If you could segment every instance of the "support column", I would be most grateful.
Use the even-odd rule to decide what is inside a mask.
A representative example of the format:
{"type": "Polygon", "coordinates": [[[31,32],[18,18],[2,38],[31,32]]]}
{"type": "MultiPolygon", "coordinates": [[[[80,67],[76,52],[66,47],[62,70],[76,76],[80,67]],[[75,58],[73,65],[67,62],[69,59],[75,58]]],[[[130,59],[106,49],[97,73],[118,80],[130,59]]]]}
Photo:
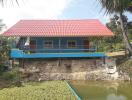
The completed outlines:
{"type": "Polygon", "coordinates": [[[24,68],[24,58],[20,59],[19,60],[19,66],[23,68],[24,68]]]}
{"type": "Polygon", "coordinates": [[[105,57],[103,57],[103,63],[106,64],[105,57]]]}
{"type": "Polygon", "coordinates": [[[22,60],[22,66],[24,69],[24,57],[22,60]]]}
{"type": "MultiPolygon", "coordinates": [[[[59,53],[61,53],[61,38],[59,36],[59,53]]],[[[58,58],[58,65],[60,68],[61,62],[61,58],[58,58]]]]}
{"type": "Polygon", "coordinates": [[[13,57],[12,62],[12,67],[14,67],[14,65],[15,59],[13,57]]]}

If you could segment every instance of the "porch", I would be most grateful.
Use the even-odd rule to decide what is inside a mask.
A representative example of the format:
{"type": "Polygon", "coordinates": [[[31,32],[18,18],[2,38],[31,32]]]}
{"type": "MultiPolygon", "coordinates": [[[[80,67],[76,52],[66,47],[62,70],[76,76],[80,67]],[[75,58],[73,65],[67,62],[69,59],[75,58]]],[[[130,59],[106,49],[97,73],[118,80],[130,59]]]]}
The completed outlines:
{"type": "Polygon", "coordinates": [[[71,50],[66,50],[64,49],[58,50],[58,52],[54,53],[56,52],[50,53],[52,52],[47,52],[48,50],[46,52],[42,52],[41,54],[41,52],[35,53],[31,52],[28,50],[29,51],[25,50],[27,51],[16,49],[12,49],[11,52],[11,57],[14,58],[74,58],[85,57],[83,58],[91,57],[89,58],[94,57],[101,57],[102,58],[106,56],[105,53],[101,52],[80,52],[84,49],[80,49],[72,50],[72,51],[79,51],[77,52],[70,52],[71,50]],[[65,52],[62,51],[64,50],[65,52]],[[69,51],[67,52],[65,51],[69,51]]]}
{"type": "Polygon", "coordinates": [[[29,37],[31,38],[25,37],[21,37],[17,44],[16,42],[13,49],[11,51],[11,57],[14,58],[48,58],[71,57],[105,57],[105,54],[103,52],[99,52],[98,49],[98,45],[96,41],[89,39],[91,38],[85,37],[87,38],[81,37],[60,37],[62,38],[56,37],[29,37]]]}
{"type": "Polygon", "coordinates": [[[31,37],[29,38],[25,37],[21,37],[19,41],[14,45],[15,49],[12,49],[11,52],[11,57],[14,58],[54,58],[77,57],[105,57],[105,54],[103,52],[99,52],[98,49],[98,45],[96,41],[94,41],[87,37],[86,38],[82,37],[63,37],[59,38],[55,37],[31,37]]]}

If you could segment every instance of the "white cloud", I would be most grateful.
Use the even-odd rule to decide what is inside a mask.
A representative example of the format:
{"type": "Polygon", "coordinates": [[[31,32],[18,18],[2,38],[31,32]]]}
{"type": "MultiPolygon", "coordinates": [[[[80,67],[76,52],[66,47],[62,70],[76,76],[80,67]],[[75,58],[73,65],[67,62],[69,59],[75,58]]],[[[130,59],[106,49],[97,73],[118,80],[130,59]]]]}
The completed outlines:
{"type": "Polygon", "coordinates": [[[9,27],[14,24],[21,19],[57,19],[63,12],[68,6],[71,2],[73,0],[25,0],[25,2],[19,2],[20,4],[20,6],[17,6],[16,4],[13,6],[12,6],[8,3],[7,2],[7,7],[2,8],[1,6],[0,10],[1,14],[0,16],[0,19],[3,19],[4,23],[9,27]]]}

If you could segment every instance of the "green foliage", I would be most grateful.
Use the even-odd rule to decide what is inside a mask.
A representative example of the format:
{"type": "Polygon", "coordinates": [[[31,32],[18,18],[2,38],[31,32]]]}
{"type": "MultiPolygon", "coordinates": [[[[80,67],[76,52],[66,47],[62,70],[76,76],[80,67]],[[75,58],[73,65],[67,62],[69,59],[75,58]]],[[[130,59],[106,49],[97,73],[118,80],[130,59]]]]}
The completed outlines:
{"type": "Polygon", "coordinates": [[[122,63],[118,65],[121,72],[122,71],[123,73],[127,73],[130,77],[132,80],[132,60],[130,59],[125,61],[124,59],[122,63]]]}
{"type": "Polygon", "coordinates": [[[129,32],[128,36],[131,41],[132,41],[132,22],[128,22],[128,34],[129,32]]]}
{"type": "MultiPolygon", "coordinates": [[[[116,51],[120,50],[125,49],[124,41],[123,41],[121,28],[117,26],[117,23],[115,17],[114,17],[110,19],[110,23],[109,21],[106,25],[114,34],[114,36],[112,37],[106,38],[102,38],[104,39],[100,40],[100,44],[98,45],[100,45],[99,50],[102,51],[100,50],[108,52],[106,51],[116,51]]],[[[128,36],[131,41],[132,39],[132,24],[131,26],[132,22],[128,22],[127,25],[128,23],[127,27],[128,25],[128,34],[129,32],[128,36]]],[[[128,17],[124,16],[124,20],[127,20],[127,18],[128,17]]],[[[117,15],[116,17],[118,17],[117,15]]]]}
{"type": "Polygon", "coordinates": [[[76,100],[74,95],[71,92],[64,81],[44,81],[46,82],[38,83],[28,83],[23,85],[25,86],[21,87],[7,88],[0,90],[0,100],[76,100]]]}
{"type": "MultiPolygon", "coordinates": [[[[9,48],[6,40],[8,39],[0,36],[0,65],[4,65],[3,64],[3,63],[6,59],[7,60],[9,53],[9,48]]],[[[0,20],[0,31],[2,31],[2,30],[5,26],[5,24],[3,24],[1,18],[0,20]]],[[[4,66],[0,66],[2,67],[4,66]]]]}
{"type": "Polygon", "coordinates": [[[123,71],[127,71],[132,68],[132,60],[128,60],[126,61],[120,65],[123,69],[124,68],[126,69],[123,71]]]}
{"type": "Polygon", "coordinates": [[[5,66],[1,64],[0,67],[0,73],[4,71],[5,67],[5,66]]]}
{"type": "Polygon", "coordinates": [[[4,65],[6,61],[7,62],[9,60],[10,56],[10,50],[12,46],[12,44],[15,40],[15,38],[13,37],[0,37],[0,42],[1,40],[0,47],[0,65],[4,65]]]}
{"type": "Polygon", "coordinates": [[[120,49],[124,49],[124,44],[120,43],[116,43],[114,47],[115,48],[118,50],[120,49]]]}
{"type": "Polygon", "coordinates": [[[125,49],[126,47],[129,51],[130,56],[132,53],[132,48],[129,42],[129,40],[127,34],[127,30],[128,32],[127,27],[127,19],[128,18],[124,17],[123,13],[124,15],[124,12],[128,11],[132,12],[132,10],[129,8],[132,8],[131,5],[132,1],[130,0],[99,0],[100,4],[101,2],[102,8],[104,8],[107,14],[109,13],[110,14],[115,14],[113,13],[118,14],[119,14],[119,17],[116,16],[115,21],[116,19],[119,23],[120,24],[117,23],[115,24],[119,24],[118,25],[121,29],[121,31],[123,35],[122,35],[125,45],[125,49]]]}
{"type": "Polygon", "coordinates": [[[11,71],[3,72],[1,76],[2,79],[7,80],[15,80],[17,77],[17,72],[13,70],[11,71]]]}
{"type": "Polygon", "coordinates": [[[132,10],[129,7],[130,7],[131,4],[131,0],[99,0],[100,3],[100,2],[103,8],[105,8],[106,11],[106,13],[110,13],[111,14],[111,13],[122,13],[126,11],[129,11],[132,12],[132,10]],[[128,8],[129,8],[129,9],[128,8]]]}
{"type": "Polygon", "coordinates": [[[8,39],[3,37],[0,37],[1,43],[2,41],[0,48],[0,64],[2,64],[7,60],[9,59],[9,52],[10,48],[8,44],[8,39]]]}

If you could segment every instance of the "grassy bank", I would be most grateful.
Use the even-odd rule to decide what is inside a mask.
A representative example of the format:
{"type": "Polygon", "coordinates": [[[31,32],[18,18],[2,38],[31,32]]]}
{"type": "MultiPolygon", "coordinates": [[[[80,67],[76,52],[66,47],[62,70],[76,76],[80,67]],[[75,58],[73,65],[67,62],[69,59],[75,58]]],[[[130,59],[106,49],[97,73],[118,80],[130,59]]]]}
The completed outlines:
{"type": "Polygon", "coordinates": [[[46,82],[36,83],[30,83],[32,82],[24,84],[23,87],[17,87],[9,88],[5,88],[1,90],[0,91],[0,100],[75,100],[75,96],[74,95],[73,96],[71,92],[64,81],[44,81],[46,82]]]}

